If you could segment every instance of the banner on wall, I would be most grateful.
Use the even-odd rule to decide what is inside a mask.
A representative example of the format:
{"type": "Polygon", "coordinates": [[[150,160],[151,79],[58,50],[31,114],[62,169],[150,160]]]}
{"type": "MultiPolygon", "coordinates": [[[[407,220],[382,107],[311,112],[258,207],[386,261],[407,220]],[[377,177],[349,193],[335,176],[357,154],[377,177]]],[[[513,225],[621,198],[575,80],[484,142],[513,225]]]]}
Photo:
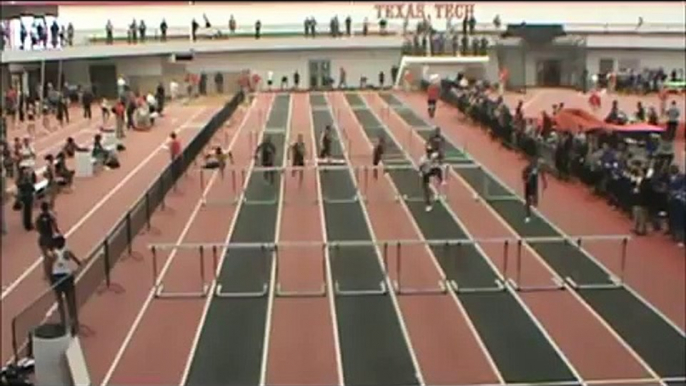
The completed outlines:
{"type": "Polygon", "coordinates": [[[454,19],[461,20],[474,13],[474,3],[463,3],[441,2],[434,3],[426,2],[399,2],[397,3],[379,3],[372,5],[375,11],[378,19],[422,19],[426,18],[437,19],[454,19]]]}

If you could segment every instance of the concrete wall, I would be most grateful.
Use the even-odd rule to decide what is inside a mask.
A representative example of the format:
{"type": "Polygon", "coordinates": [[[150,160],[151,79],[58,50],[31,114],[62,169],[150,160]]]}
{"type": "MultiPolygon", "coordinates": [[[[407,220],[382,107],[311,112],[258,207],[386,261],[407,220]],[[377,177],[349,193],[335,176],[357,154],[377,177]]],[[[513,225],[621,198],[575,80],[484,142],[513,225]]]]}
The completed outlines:
{"type": "Polygon", "coordinates": [[[686,54],[682,51],[634,50],[594,50],[588,50],[587,57],[587,67],[590,73],[597,73],[599,68],[599,63],[601,59],[614,59],[614,70],[619,70],[619,66],[625,63],[637,62],[640,68],[657,68],[661,67],[669,72],[673,69],[686,69],[686,54]]]}
{"type": "Polygon", "coordinates": [[[277,86],[282,76],[288,76],[290,83],[292,79],[292,74],[297,70],[301,76],[301,86],[306,86],[309,81],[309,71],[308,64],[309,60],[331,60],[331,75],[337,82],[340,67],[345,67],[347,74],[347,80],[350,86],[358,84],[360,77],[365,76],[375,85],[379,71],[385,71],[387,82],[390,82],[390,70],[393,65],[398,65],[400,61],[400,49],[369,49],[367,50],[311,51],[290,51],[266,53],[229,53],[215,54],[205,53],[196,55],[195,59],[187,64],[189,70],[196,73],[204,72],[211,74],[218,72],[229,73],[249,69],[258,74],[266,81],[268,71],[273,71],[275,83],[277,86]]]}

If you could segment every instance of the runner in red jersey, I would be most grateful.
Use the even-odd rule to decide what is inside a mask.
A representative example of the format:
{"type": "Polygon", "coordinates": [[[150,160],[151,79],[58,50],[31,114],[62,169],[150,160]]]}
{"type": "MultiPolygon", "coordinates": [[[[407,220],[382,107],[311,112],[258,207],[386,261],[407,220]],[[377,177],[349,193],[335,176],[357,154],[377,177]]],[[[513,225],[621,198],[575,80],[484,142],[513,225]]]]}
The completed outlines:
{"type": "Polygon", "coordinates": [[[601,107],[601,99],[597,89],[594,89],[591,94],[588,101],[590,106],[593,111],[598,111],[601,107]]]}
{"type": "Polygon", "coordinates": [[[427,92],[428,100],[428,112],[429,116],[433,119],[435,115],[437,101],[440,96],[440,85],[437,83],[431,83],[428,88],[427,92]]]}

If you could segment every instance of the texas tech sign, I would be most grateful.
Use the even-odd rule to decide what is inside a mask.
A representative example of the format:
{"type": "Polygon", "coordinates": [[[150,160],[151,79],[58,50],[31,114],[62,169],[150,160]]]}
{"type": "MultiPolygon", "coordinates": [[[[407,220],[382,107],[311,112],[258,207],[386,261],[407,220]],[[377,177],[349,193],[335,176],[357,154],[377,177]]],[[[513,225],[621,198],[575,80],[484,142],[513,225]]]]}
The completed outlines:
{"type": "Polygon", "coordinates": [[[422,19],[429,16],[433,19],[462,19],[472,14],[474,10],[474,3],[463,3],[441,2],[432,3],[428,2],[400,2],[396,3],[380,3],[373,5],[378,19],[406,19],[422,19]]]}

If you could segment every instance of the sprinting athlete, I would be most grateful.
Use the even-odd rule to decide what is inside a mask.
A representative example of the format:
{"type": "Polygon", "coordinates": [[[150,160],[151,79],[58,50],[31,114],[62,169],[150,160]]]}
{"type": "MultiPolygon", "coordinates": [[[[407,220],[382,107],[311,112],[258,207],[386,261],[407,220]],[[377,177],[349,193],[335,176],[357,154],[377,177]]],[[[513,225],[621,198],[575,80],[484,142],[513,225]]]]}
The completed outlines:
{"type": "Polygon", "coordinates": [[[329,160],[331,157],[333,136],[332,129],[331,125],[327,125],[321,136],[320,141],[320,151],[319,158],[322,159],[329,160]]]}
{"type": "Polygon", "coordinates": [[[431,83],[428,87],[427,91],[428,103],[428,114],[431,119],[433,119],[435,115],[436,110],[437,102],[440,96],[440,85],[436,83],[431,83]]]}
{"type": "Polygon", "coordinates": [[[537,157],[535,156],[531,158],[530,163],[524,168],[522,176],[524,185],[525,205],[526,214],[525,221],[527,224],[530,220],[531,214],[531,208],[532,206],[536,207],[538,203],[538,183],[540,178],[543,184],[543,189],[547,189],[547,182],[544,171],[540,167],[540,163],[537,157]]]}
{"type": "Polygon", "coordinates": [[[427,139],[426,143],[427,155],[433,153],[437,153],[438,158],[441,163],[444,159],[444,155],[445,139],[442,134],[440,127],[436,127],[433,134],[427,139]]]}
{"type": "Polygon", "coordinates": [[[444,184],[443,175],[443,169],[437,153],[433,152],[422,157],[419,164],[419,173],[422,180],[422,184],[426,209],[427,213],[432,210],[433,197],[431,187],[431,177],[436,177],[441,184],[444,184]]]}
{"type": "Polygon", "coordinates": [[[377,143],[374,147],[372,156],[373,172],[373,177],[375,180],[378,179],[378,167],[382,161],[386,146],[385,137],[381,136],[377,139],[377,143]]]}
{"type": "Polygon", "coordinates": [[[298,134],[296,142],[291,145],[289,149],[289,157],[292,161],[292,167],[294,168],[292,171],[292,176],[295,176],[296,172],[299,174],[299,184],[302,185],[306,155],[306,149],[302,134],[298,134]]]}
{"type": "MultiPolygon", "coordinates": [[[[255,150],[255,157],[256,161],[259,158],[261,166],[267,168],[273,168],[277,150],[275,145],[273,144],[269,135],[265,135],[261,144],[259,144],[255,150]]],[[[274,170],[266,170],[263,174],[265,180],[271,184],[275,183],[274,182],[274,177],[275,173],[274,170]]]]}

